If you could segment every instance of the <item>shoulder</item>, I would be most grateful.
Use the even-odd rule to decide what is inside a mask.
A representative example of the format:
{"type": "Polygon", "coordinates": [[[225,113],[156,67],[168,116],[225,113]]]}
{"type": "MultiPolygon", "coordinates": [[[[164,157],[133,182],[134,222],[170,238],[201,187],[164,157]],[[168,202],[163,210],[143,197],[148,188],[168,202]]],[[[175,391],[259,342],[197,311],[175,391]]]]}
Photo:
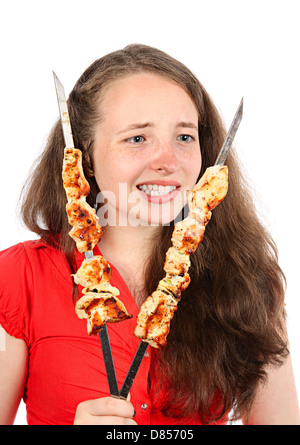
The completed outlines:
{"type": "Polygon", "coordinates": [[[23,277],[25,270],[27,270],[29,265],[28,258],[25,247],[26,243],[18,243],[0,252],[0,274],[2,287],[6,282],[13,280],[16,281],[18,275],[23,277]]]}
{"type": "Polygon", "coordinates": [[[32,240],[21,242],[10,247],[0,251],[0,260],[1,270],[5,269],[11,265],[16,264],[14,265],[19,265],[23,262],[27,263],[29,258],[35,257],[40,249],[48,248],[42,240],[38,239],[39,240],[32,240]]]}
{"type": "Polygon", "coordinates": [[[28,331],[27,327],[29,299],[32,287],[32,276],[31,265],[26,252],[26,243],[19,243],[0,252],[0,323],[9,335],[20,339],[24,339],[28,342],[28,331]]]}
{"type": "Polygon", "coordinates": [[[1,251],[0,252],[0,260],[3,266],[6,261],[10,262],[15,259],[21,260],[21,259],[26,257],[26,256],[31,254],[33,251],[37,249],[46,247],[45,243],[41,240],[40,239],[36,240],[30,240],[18,243],[1,251]]]}
{"type": "Polygon", "coordinates": [[[22,242],[12,246],[0,252],[0,323],[7,333],[17,338],[25,339],[28,345],[31,343],[31,316],[38,306],[43,304],[50,294],[45,291],[51,289],[55,283],[65,284],[64,282],[70,286],[71,279],[68,267],[68,263],[63,253],[57,249],[46,244],[41,240],[35,240],[22,242]]]}
{"type": "Polygon", "coordinates": [[[67,266],[67,261],[64,254],[60,250],[46,244],[40,239],[21,242],[6,249],[0,252],[0,283],[3,285],[7,284],[15,286],[20,280],[24,286],[24,284],[31,281],[33,276],[37,274],[41,275],[55,266],[59,271],[63,266],[67,266]]]}

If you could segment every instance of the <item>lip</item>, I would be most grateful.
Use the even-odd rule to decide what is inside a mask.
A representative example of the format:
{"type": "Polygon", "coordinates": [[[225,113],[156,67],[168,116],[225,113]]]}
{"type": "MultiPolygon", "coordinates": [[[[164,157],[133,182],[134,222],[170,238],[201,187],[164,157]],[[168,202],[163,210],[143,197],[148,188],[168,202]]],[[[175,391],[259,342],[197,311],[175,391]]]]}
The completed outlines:
{"type": "Polygon", "coordinates": [[[145,184],[145,185],[154,184],[165,186],[169,186],[167,185],[173,186],[180,187],[181,185],[178,181],[172,180],[154,179],[156,180],[145,181],[138,184],[137,185],[137,186],[145,184]]]}
{"type": "Polygon", "coordinates": [[[181,187],[181,185],[178,181],[170,180],[154,180],[152,181],[146,181],[141,183],[137,185],[137,189],[138,191],[145,200],[146,198],[148,202],[162,204],[166,203],[174,199],[179,192],[181,187]],[[142,185],[144,184],[146,185],[153,184],[165,186],[176,186],[176,189],[169,193],[165,195],[158,196],[154,196],[148,195],[138,188],[138,185],[142,185]]]}

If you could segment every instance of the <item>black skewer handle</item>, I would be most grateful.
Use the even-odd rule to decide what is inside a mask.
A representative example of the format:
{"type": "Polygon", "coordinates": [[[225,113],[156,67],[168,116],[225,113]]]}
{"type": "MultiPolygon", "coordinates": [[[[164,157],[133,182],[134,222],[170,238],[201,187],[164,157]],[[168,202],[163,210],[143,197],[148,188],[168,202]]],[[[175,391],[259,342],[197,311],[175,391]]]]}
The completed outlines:
{"type": "Polygon", "coordinates": [[[145,353],[148,346],[148,343],[141,341],[135,355],[128,372],[123,384],[123,385],[120,391],[120,398],[126,399],[128,395],[132,385],[135,377],[139,368],[145,353]]]}
{"type": "Polygon", "coordinates": [[[100,331],[99,334],[102,350],[106,371],[110,394],[113,397],[119,398],[120,396],[115,371],[110,345],[107,329],[106,322],[100,331]]]}

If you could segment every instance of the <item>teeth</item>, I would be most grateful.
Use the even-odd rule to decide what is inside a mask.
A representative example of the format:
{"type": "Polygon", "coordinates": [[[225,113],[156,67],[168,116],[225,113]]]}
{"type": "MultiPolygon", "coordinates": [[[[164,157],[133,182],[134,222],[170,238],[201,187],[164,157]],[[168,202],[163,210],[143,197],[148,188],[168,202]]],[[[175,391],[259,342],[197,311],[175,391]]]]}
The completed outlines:
{"type": "Polygon", "coordinates": [[[139,185],[138,188],[148,195],[155,196],[160,196],[165,195],[170,193],[176,189],[176,186],[164,186],[155,184],[151,185],[153,184],[145,185],[144,183],[143,185],[139,185]]]}

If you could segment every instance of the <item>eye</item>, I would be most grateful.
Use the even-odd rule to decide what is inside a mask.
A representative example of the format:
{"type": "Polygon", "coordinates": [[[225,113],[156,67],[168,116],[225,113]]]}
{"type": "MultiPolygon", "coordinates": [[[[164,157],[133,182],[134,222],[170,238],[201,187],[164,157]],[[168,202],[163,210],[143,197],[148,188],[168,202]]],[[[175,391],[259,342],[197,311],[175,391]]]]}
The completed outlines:
{"type": "Polygon", "coordinates": [[[185,134],[183,134],[177,137],[177,139],[181,142],[185,142],[185,143],[193,141],[194,139],[191,135],[185,134]]]}
{"type": "Polygon", "coordinates": [[[143,136],[139,135],[137,136],[136,136],[126,139],[126,143],[127,142],[134,144],[138,144],[142,143],[145,139],[143,136]]]}

